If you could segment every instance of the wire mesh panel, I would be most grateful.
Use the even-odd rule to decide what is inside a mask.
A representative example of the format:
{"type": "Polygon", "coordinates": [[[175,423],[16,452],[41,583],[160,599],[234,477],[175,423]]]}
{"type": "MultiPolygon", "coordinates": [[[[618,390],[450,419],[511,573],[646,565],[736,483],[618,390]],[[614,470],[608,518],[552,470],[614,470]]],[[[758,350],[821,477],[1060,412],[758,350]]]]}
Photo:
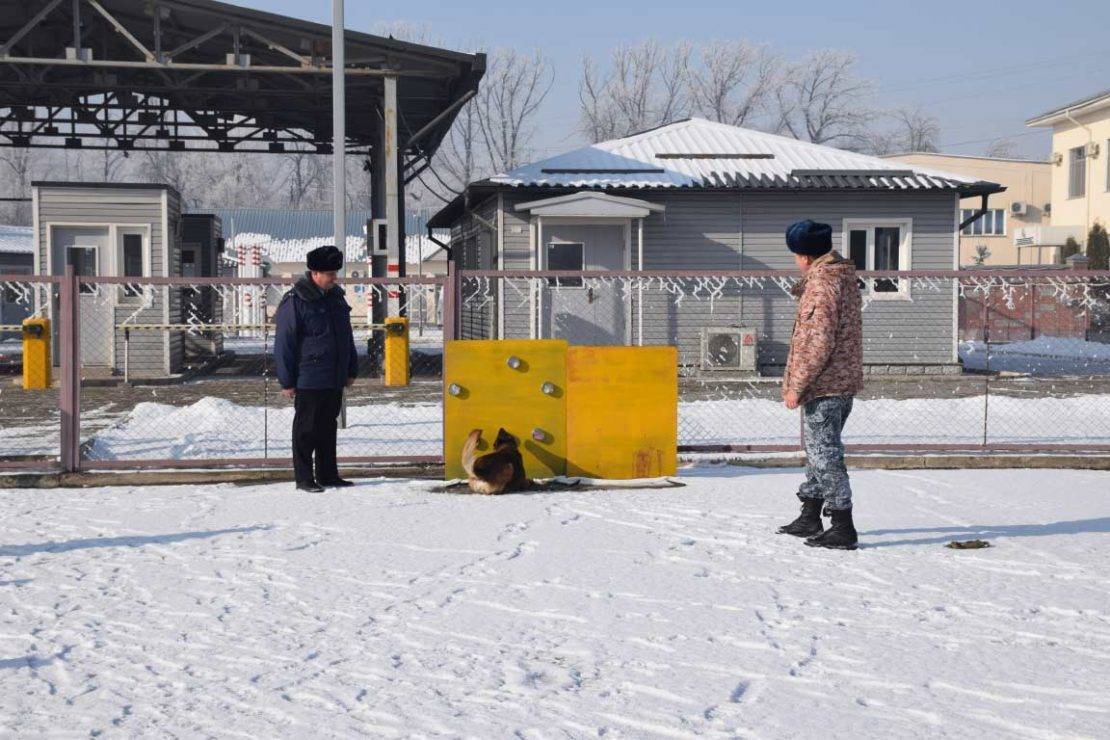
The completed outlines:
{"type": "MultiPolygon", "coordinates": [[[[81,451],[84,467],[119,467],[131,462],[209,465],[239,462],[282,464],[290,458],[294,402],[283,393],[274,368],[275,312],[290,284],[279,280],[208,279],[194,284],[179,278],[139,284],[110,279],[80,279],[81,451]]],[[[358,377],[346,391],[338,443],[339,457],[355,460],[416,460],[441,454],[440,394],[442,367],[441,283],[434,281],[385,283],[366,279],[345,281],[358,361],[358,377]],[[406,311],[416,307],[420,316],[409,315],[413,331],[409,356],[410,384],[388,388],[383,382],[381,347],[382,326],[371,322],[371,305],[393,299],[406,311]]]]}
{"type": "Polygon", "coordinates": [[[56,375],[52,367],[56,354],[56,343],[51,340],[52,327],[57,323],[49,323],[54,314],[58,292],[56,283],[40,278],[7,276],[0,279],[0,469],[22,468],[57,464],[59,457],[59,431],[60,421],[56,375]],[[25,356],[24,332],[28,332],[35,343],[26,345],[32,356],[25,356]],[[25,366],[29,371],[25,379],[25,366]]]}
{"type": "MultiPolygon", "coordinates": [[[[861,273],[865,381],[844,436],[857,449],[1024,446],[1110,444],[1110,388],[1105,384],[1110,366],[1110,338],[1105,331],[1110,277],[1061,272],[1051,275],[937,272],[861,273]],[[1013,344],[1022,307],[1035,299],[1035,343],[1026,347],[1013,344]],[[996,339],[995,326],[1002,326],[1005,339],[996,339]],[[1059,352],[1069,354],[1070,362],[1059,362],[1059,352]]],[[[800,441],[800,419],[781,405],[781,378],[787,359],[797,304],[792,292],[798,276],[776,272],[682,273],[513,272],[505,276],[486,271],[462,274],[461,327],[462,338],[562,338],[573,344],[671,344],[680,350],[679,442],[684,450],[741,449],[763,450],[798,449],[800,441]]]]}

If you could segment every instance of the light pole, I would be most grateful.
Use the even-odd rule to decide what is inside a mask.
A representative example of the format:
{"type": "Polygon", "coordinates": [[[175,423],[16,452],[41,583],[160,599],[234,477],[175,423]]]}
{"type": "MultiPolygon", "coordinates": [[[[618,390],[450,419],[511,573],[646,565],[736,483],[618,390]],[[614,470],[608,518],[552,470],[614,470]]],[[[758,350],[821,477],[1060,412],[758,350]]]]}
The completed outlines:
{"type": "MultiPolygon", "coordinates": [[[[340,272],[341,276],[345,273],[346,259],[345,158],[345,39],[344,0],[333,0],[332,49],[333,121],[333,225],[335,246],[343,255],[343,266],[340,272]]],[[[341,406],[339,424],[340,428],[346,428],[346,400],[345,395],[341,406]]]]}

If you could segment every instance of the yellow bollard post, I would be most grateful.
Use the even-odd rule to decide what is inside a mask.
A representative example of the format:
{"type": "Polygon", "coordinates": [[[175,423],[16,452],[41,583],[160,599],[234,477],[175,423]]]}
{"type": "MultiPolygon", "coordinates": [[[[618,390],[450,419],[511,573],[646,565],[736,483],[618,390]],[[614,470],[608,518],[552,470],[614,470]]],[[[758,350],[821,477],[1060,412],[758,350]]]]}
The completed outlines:
{"type": "Polygon", "coordinates": [[[24,390],[35,389],[44,389],[51,387],[51,366],[50,345],[51,335],[49,318],[30,318],[23,321],[23,386],[24,390]]]}
{"type": "Polygon", "coordinates": [[[385,321],[384,374],[384,384],[390,387],[405,386],[409,385],[409,323],[406,317],[387,317],[385,321]]]}

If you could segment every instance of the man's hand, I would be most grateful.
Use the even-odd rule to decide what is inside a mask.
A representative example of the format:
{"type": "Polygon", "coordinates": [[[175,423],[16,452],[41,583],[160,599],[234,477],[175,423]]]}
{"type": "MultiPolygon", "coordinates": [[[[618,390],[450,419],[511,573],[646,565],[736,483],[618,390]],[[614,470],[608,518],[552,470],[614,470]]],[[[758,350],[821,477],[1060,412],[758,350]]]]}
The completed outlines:
{"type": "Polygon", "coordinates": [[[345,386],[347,387],[351,387],[354,383],[356,378],[350,377],[346,380],[345,386]]]}
{"type": "Polygon", "coordinates": [[[290,400],[294,400],[296,393],[296,388],[286,388],[281,390],[281,394],[285,397],[290,400]]]}
{"type": "Polygon", "coordinates": [[[783,399],[787,408],[792,410],[798,408],[800,404],[800,398],[798,393],[789,391],[783,394],[783,399]]]}

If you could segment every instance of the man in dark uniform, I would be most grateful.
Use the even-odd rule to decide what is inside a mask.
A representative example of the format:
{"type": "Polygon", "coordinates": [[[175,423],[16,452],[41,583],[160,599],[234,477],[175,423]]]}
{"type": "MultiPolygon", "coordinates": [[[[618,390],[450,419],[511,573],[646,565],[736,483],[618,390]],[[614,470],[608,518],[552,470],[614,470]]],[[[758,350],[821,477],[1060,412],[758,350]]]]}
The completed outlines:
{"type": "Polygon", "coordinates": [[[351,308],[345,300],[343,290],[336,283],[338,272],[343,263],[343,254],[333,246],[323,246],[308,252],[307,271],[283,297],[276,314],[275,364],[283,395],[294,401],[295,411],[292,433],[293,462],[297,489],[310,492],[321,492],[326,487],[346,487],[354,484],[339,477],[336,459],[337,418],[341,408],[343,389],[352,385],[357,373],[357,356],[350,317],[351,308]],[[315,475],[312,467],[315,453],[315,475]]]}

